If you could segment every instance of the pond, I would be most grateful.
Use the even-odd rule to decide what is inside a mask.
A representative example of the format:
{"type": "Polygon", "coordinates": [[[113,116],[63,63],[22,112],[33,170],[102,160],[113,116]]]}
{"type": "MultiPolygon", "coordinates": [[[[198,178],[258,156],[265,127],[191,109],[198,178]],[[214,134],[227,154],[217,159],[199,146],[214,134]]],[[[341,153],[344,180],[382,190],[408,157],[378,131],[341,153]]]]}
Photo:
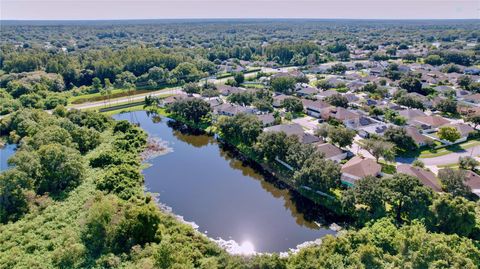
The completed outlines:
{"type": "Polygon", "coordinates": [[[8,167],[8,160],[15,152],[17,146],[14,144],[6,144],[2,147],[0,147],[0,171],[3,171],[7,169],[8,167]]]}
{"type": "Polygon", "coordinates": [[[149,133],[150,137],[155,137],[167,142],[172,151],[148,161],[152,165],[143,171],[147,190],[159,194],[158,198],[160,203],[172,209],[173,213],[198,226],[198,230],[215,239],[222,238],[221,242],[227,241],[245,251],[254,250],[258,252],[283,252],[307,241],[313,241],[327,234],[336,234],[333,230],[320,226],[319,223],[330,224],[334,216],[325,209],[315,205],[310,201],[289,190],[274,180],[267,178],[235,157],[211,136],[190,134],[177,130],[174,122],[166,118],[154,120],[144,111],[120,114],[113,117],[119,120],[124,119],[139,123],[141,127],[149,133]]]}

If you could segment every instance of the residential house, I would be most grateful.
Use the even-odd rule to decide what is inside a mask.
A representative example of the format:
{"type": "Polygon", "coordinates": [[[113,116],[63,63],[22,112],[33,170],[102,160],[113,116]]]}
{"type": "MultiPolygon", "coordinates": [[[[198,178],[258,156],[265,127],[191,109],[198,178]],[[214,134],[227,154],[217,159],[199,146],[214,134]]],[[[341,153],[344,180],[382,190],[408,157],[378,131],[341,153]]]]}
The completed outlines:
{"type": "Polygon", "coordinates": [[[241,113],[250,114],[255,114],[256,110],[254,108],[237,105],[229,103],[225,103],[220,105],[213,108],[213,110],[214,114],[221,115],[230,116],[234,116],[241,113]]]}
{"type": "Polygon", "coordinates": [[[301,125],[295,123],[293,124],[285,124],[277,125],[265,128],[264,127],[264,132],[283,132],[288,136],[294,135],[298,137],[300,142],[304,144],[310,144],[314,143],[321,142],[321,139],[318,137],[308,133],[305,133],[304,130],[301,125]]]}
{"type": "Polygon", "coordinates": [[[328,108],[332,108],[334,107],[325,102],[318,100],[315,101],[306,99],[301,99],[302,102],[305,110],[307,114],[313,117],[320,118],[323,111],[328,108]]]}
{"type": "Polygon", "coordinates": [[[472,193],[480,197],[480,176],[474,172],[469,170],[466,170],[465,173],[465,185],[469,186],[471,189],[472,193]]]}
{"type": "Polygon", "coordinates": [[[335,90],[328,90],[320,92],[314,96],[318,98],[319,99],[323,99],[327,97],[329,97],[333,95],[339,94],[339,92],[335,90]]]}
{"type": "Polygon", "coordinates": [[[375,160],[361,156],[355,156],[342,166],[341,170],[342,174],[341,179],[343,183],[349,186],[354,186],[355,182],[367,176],[374,176],[376,177],[381,175],[381,165],[376,162],[375,160]]]}
{"type": "Polygon", "coordinates": [[[411,120],[417,117],[423,117],[427,116],[422,110],[416,109],[404,109],[406,110],[402,110],[398,111],[400,116],[404,117],[407,121],[411,120]]]}
{"type": "Polygon", "coordinates": [[[417,178],[421,181],[423,185],[430,188],[436,192],[440,192],[442,191],[441,186],[438,180],[435,175],[435,174],[428,170],[410,165],[406,164],[402,164],[397,166],[397,172],[405,174],[410,175],[417,178]]]}
{"type": "Polygon", "coordinates": [[[182,100],[187,98],[191,98],[193,97],[189,97],[187,94],[181,93],[180,94],[176,94],[162,99],[160,99],[159,106],[161,107],[165,107],[177,101],[182,100]]]}
{"type": "Polygon", "coordinates": [[[406,132],[414,141],[417,145],[418,147],[422,147],[427,145],[431,143],[433,140],[430,138],[420,133],[420,132],[416,127],[408,126],[406,127],[405,128],[406,132]]]}
{"type": "Polygon", "coordinates": [[[462,100],[463,99],[466,103],[467,102],[475,104],[480,104],[480,93],[476,93],[474,94],[463,96],[462,100]]]}
{"type": "Polygon", "coordinates": [[[274,125],[275,123],[275,119],[273,115],[273,113],[267,113],[269,114],[264,114],[256,115],[258,119],[262,122],[263,127],[269,127],[274,125]]]}
{"type": "Polygon", "coordinates": [[[350,90],[354,91],[358,91],[362,90],[366,83],[361,81],[356,80],[348,83],[346,85],[350,90]]]}
{"type": "Polygon", "coordinates": [[[312,96],[318,93],[320,91],[316,88],[315,88],[307,86],[308,87],[302,87],[297,91],[296,92],[297,95],[302,97],[311,96],[312,96]]]}
{"type": "Polygon", "coordinates": [[[227,96],[233,93],[237,93],[244,92],[245,90],[245,89],[237,87],[235,87],[227,85],[218,85],[217,88],[221,95],[226,96],[227,96]]]}
{"type": "MultiPolygon", "coordinates": [[[[453,144],[460,143],[465,141],[468,139],[469,135],[475,132],[474,128],[467,124],[461,123],[457,123],[453,124],[447,124],[440,127],[453,127],[457,129],[461,136],[462,137],[453,143],[453,144]]],[[[447,143],[445,144],[449,144],[452,142],[442,140],[442,142],[447,143]]]]}
{"type": "Polygon", "coordinates": [[[347,157],[347,152],[346,152],[339,148],[329,143],[320,143],[315,145],[317,151],[323,153],[325,158],[336,162],[339,162],[347,157]]]}
{"type": "Polygon", "coordinates": [[[222,104],[223,104],[223,102],[221,98],[217,97],[213,97],[209,98],[204,98],[204,100],[208,103],[209,103],[212,108],[216,107],[222,104]]]}
{"type": "Polygon", "coordinates": [[[360,124],[360,120],[362,117],[360,114],[352,110],[347,109],[342,107],[331,107],[325,109],[321,112],[321,116],[323,120],[328,120],[331,118],[335,119],[343,123],[347,128],[354,129],[360,124]]]}
{"type": "Polygon", "coordinates": [[[287,98],[291,98],[293,97],[282,94],[278,94],[280,95],[275,95],[273,98],[273,104],[272,102],[273,107],[278,108],[282,106],[283,104],[283,100],[287,98]]]}
{"type": "Polygon", "coordinates": [[[356,129],[358,132],[359,136],[363,138],[367,138],[371,136],[372,135],[376,135],[383,136],[384,134],[387,129],[391,124],[387,124],[382,122],[377,122],[379,123],[375,123],[366,125],[359,125],[356,129]]]}
{"type": "Polygon", "coordinates": [[[413,126],[417,127],[421,129],[423,133],[429,133],[437,131],[439,127],[447,124],[451,122],[440,116],[435,115],[431,115],[429,116],[423,116],[415,117],[408,122],[411,126],[413,126]]]}

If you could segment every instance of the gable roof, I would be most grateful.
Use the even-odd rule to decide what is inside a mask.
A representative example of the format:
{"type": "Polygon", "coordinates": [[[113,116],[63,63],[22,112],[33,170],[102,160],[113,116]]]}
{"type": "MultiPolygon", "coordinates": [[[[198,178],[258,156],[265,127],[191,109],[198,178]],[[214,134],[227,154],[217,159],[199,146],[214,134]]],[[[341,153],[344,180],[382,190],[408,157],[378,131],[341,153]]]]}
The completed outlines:
{"type": "Polygon", "coordinates": [[[403,110],[400,110],[398,114],[406,118],[408,120],[417,117],[427,116],[422,110],[416,109],[407,109],[403,110]]]}
{"type": "Polygon", "coordinates": [[[273,113],[269,113],[267,114],[263,114],[257,115],[257,118],[262,122],[264,126],[267,125],[273,124],[275,121],[275,117],[274,119],[273,113]]]}
{"type": "Polygon", "coordinates": [[[469,170],[466,170],[465,177],[465,185],[469,186],[471,188],[472,192],[478,196],[480,196],[480,176],[474,172],[469,170]]]}
{"type": "Polygon", "coordinates": [[[343,154],[343,151],[339,148],[329,143],[322,143],[324,144],[320,144],[316,145],[316,147],[317,151],[322,152],[327,159],[333,157],[343,154]]]}
{"type": "Polygon", "coordinates": [[[467,136],[471,133],[475,131],[474,128],[469,125],[462,123],[457,123],[453,124],[447,124],[441,127],[453,127],[457,129],[463,138],[467,136]]]}
{"type": "Polygon", "coordinates": [[[450,123],[448,120],[440,116],[432,115],[434,116],[421,116],[413,118],[413,120],[419,123],[427,125],[435,128],[450,123]]]}
{"type": "Polygon", "coordinates": [[[419,167],[415,167],[407,164],[402,164],[397,166],[397,171],[398,173],[402,173],[416,177],[422,182],[422,184],[432,189],[437,192],[441,192],[442,190],[439,182],[435,176],[432,172],[425,169],[419,167]]]}
{"type": "Polygon", "coordinates": [[[406,132],[415,142],[418,145],[424,144],[431,140],[431,139],[426,136],[421,134],[420,132],[416,127],[408,126],[409,127],[405,127],[406,132]]]}
{"type": "Polygon", "coordinates": [[[305,132],[304,131],[300,124],[294,123],[292,124],[283,124],[265,128],[264,131],[267,132],[283,132],[289,136],[290,135],[301,135],[305,132]]]}
{"type": "Polygon", "coordinates": [[[378,175],[381,171],[381,165],[377,163],[372,159],[359,156],[355,156],[342,166],[341,171],[342,173],[346,173],[362,178],[366,176],[374,176],[378,175]]]}
{"type": "Polygon", "coordinates": [[[305,144],[309,144],[322,141],[320,139],[320,138],[311,134],[305,133],[301,125],[297,124],[298,123],[295,123],[291,124],[285,124],[277,125],[265,128],[264,127],[264,132],[283,132],[288,136],[294,135],[297,136],[300,142],[305,144]]]}

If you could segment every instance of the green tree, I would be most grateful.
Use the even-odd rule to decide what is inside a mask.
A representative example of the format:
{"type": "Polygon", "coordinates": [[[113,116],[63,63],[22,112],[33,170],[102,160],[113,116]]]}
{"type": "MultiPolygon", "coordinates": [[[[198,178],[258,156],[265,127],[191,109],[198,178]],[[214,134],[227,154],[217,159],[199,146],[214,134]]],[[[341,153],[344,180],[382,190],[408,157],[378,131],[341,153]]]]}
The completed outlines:
{"type": "Polygon", "coordinates": [[[280,77],[276,77],[271,80],[271,85],[272,89],[276,92],[285,93],[291,93],[293,90],[296,82],[295,78],[288,76],[282,76],[280,77]]]}
{"type": "Polygon", "coordinates": [[[30,145],[34,147],[35,149],[39,149],[41,146],[55,143],[58,144],[63,145],[67,147],[74,147],[70,133],[62,127],[56,125],[52,125],[42,131],[37,133],[30,139],[28,139],[30,145]]]}
{"type": "Polygon", "coordinates": [[[303,111],[303,105],[300,99],[298,98],[292,97],[288,97],[290,98],[285,98],[282,102],[282,106],[284,107],[287,112],[298,113],[304,112],[303,111]]]}
{"type": "Polygon", "coordinates": [[[396,103],[410,108],[415,108],[423,110],[425,109],[425,107],[422,100],[419,98],[415,96],[412,96],[408,94],[404,94],[396,98],[396,103]]]}
{"type": "Polygon", "coordinates": [[[151,242],[158,242],[158,238],[156,236],[161,220],[161,216],[157,207],[153,202],[141,205],[133,205],[127,208],[124,216],[120,223],[119,223],[115,233],[114,244],[114,249],[119,252],[124,252],[129,251],[132,246],[138,245],[142,246],[151,242]]]}
{"type": "Polygon", "coordinates": [[[201,89],[201,87],[196,83],[188,83],[183,86],[183,90],[188,94],[196,94],[200,93],[201,89]]]}
{"type": "Polygon", "coordinates": [[[71,131],[71,133],[72,141],[78,145],[78,147],[79,151],[83,154],[87,153],[89,151],[94,149],[101,144],[101,134],[93,128],[79,127],[71,131]]]}
{"type": "Polygon", "coordinates": [[[207,116],[210,114],[211,110],[209,103],[201,99],[193,98],[194,99],[178,100],[171,104],[167,107],[167,111],[179,117],[184,120],[193,122],[197,124],[201,122],[202,120],[206,120],[207,116]]]}
{"type": "Polygon", "coordinates": [[[454,142],[461,138],[461,135],[459,131],[454,127],[451,127],[447,126],[445,127],[441,127],[437,133],[437,134],[440,139],[448,141],[453,143],[454,142]]]}
{"type": "Polygon", "coordinates": [[[422,84],[420,80],[414,77],[410,76],[406,76],[399,81],[399,86],[404,89],[408,91],[409,93],[412,92],[416,92],[421,94],[425,93],[422,90],[422,84]]]}
{"type": "Polygon", "coordinates": [[[121,165],[112,166],[108,167],[103,175],[99,179],[96,183],[97,188],[108,193],[113,193],[122,199],[127,200],[134,196],[139,194],[138,186],[143,183],[143,177],[139,171],[138,167],[126,164],[119,164],[121,165]]]}
{"type": "Polygon", "coordinates": [[[479,164],[479,163],[475,158],[468,156],[464,156],[466,157],[459,157],[458,164],[459,162],[459,167],[462,169],[468,169],[473,171],[479,164]]]}
{"type": "Polygon", "coordinates": [[[443,62],[442,58],[438,55],[432,54],[434,55],[431,55],[427,56],[424,60],[425,63],[428,64],[436,66],[441,65],[443,62]]]}
{"type": "Polygon", "coordinates": [[[386,160],[389,161],[394,159],[394,144],[390,142],[384,141],[379,139],[369,138],[371,139],[366,139],[362,141],[362,148],[363,148],[373,155],[376,159],[377,163],[378,163],[379,158],[382,157],[386,160]]]}
{"type": "Polygon", "coordinates": [[[274,162],[277,157],[282,160],[285,160],[289,146],[292,143],[298,142],[298,138],[294,136],[288,136],[283,132],[265,132],[260,134],[254,147],[255,151],[257,152],[262,159],[264,158],[270,162],[274,162]]]}
{"type": "Polygon", "coordinates": [[[256,140],[262,131],[262,123],[256,116],[248,114],[241,113],[231,117],[224,116],[219,118],[217,122],[217,126],[221,133],[224,138],[230,141],[240,142],[248,145],[252,145],[256,140]]]}
{"type": "Polygon", "coordinates": [[[40,177],[35,179],[35,184],[37,187],[37,192],[43,193],[47,192],[57,194],[60,192],[69,188],[76,187],[83,180],[85,173],[85,167],[81,155],[75,150],[65,146],[57,144],[50,144],[48,145],[44,145],[39,148],[38,152],[40,168],[40,177]]]}
{"type": "Polygon", "coordinates": [[[439,170],[438,177],[441,181],[443,190],[456,196],[462,196],[467,197],[471,192],[470,187],[464,184],[466,178],[466,174],[464,170],[455,170],[448,168],[439,170]]]}
{"type": "MultiPolygon", "coordinates": [[[[381,179],[372,176],[368,176],[356,182],[355,188],[351,190],[354,196],[355,204],[350,206],[356,207],[355,206],[356,203],[367,207],[358,207],[361,211],[365,211],[367,214],[367,220],[370,220],[372,218],[377,219],[386,216],[387,210],[385,200],[386,202],[385,192],[383,188],[381,179]]],[[[360,216],[364,215],[361,212],[360,216]]]]}
{"type": "Polygon", "coordinates": [[[27,189],[31,188],[31,182],[28,178],[28,175],[16,169],[11,169],[0,173],[0,223],[6,223],[9,221],[15,221],[21,218],[29,210],[26,192],[27,189]]]}
{"type": "Polygon", "coordinates": [[[236,85],[240,85],[241,84],[245,81],[245,77],[243,73],[239,72],[234,74],[234,80],[236,85]]]}
{"type": "Polygon", "coordinates": [[[260,111],[265,112],[271,112],[274,110],[271,102],[265,99],[258,99],[254,101],[252,105],[257,109],[260,111]]]}
{"type": "Polygon", "coordinates": [[[455,100],[451,99],[443,99],[438,102],[438,104],[434,107],[438,110],[444,113],[457,114],[457,103],[455,100]]]}
{"type": "Polygon", "coordinates": [[[356,133],[354,130],[348,129],[344,127],[338,126],[334,126],[336,127],[332,127],[328,128],[328,136],[333,144],[334,144],[341,148],[347,147],[352,145],[354,137],[355,137],[356,133]]]}
{"type": "Polygon", "coordinates": [[[401,222],[405,220],[409,220],[426,217],[428,214],[428,207],[431,203],[432,195],[431,191],[422,185],[418,178],[404,174],[396,174],[389,178],[384,180],[386,202],[392,206],[392,210],[397,221],[401,222]]]}
{"type": "Polygon", "coordinates": [[[97,77],[96,77],[92,79],[92,87],[96,92],[100,92],[100,91],[102,88],[101,80],[97,77]]]}
{"type": "Polygon", "coordinates": [[[249,92],[237,92],[239,93],[234,93],[230,94],[227,98],[229,102],[234,103],[241,105],[249,105],[253,103],[255,99],[255,97],[253,93],[249,92]]]}
{"type": "Polygon", "coordinates": [[[412,138],[412,137],[408,135],[405,128],[389,126],[386,130],[384,134],[384,138],[388,141],[394,143],[397,149],[397,150],[404,151],[409,151],[414,150],[418,147],[417,146],[415,142],[412,138]]]}
{"type": "Polygon", "coordinates": [[[329,129],[333,127],[328,124],[329,123],[323,123],[319,125],[318,125],[316,129],[315,130],[315,135],[322,138],[326,139],[329,135],[329,129]]]}
{"type": "Polygon", "coordinates": [[[467,116],[466,120],[469,122],[470,122],[474,125],[474,129],[476,129],[479,124],[480,126],[480,115],[477,115],[474,114],[467,116]]]}
{"type": "Polygon", "coordinates": [[[315,190],[326,192],[330,192],[330,189],[340,186],[340,178],[341,174],[340,170],[340,166],[332,161],[321,158],[317,158],[313,157],[306,160],[303,165],[301,169],[295,172],[293,177],[294,181],[297,186],[307,186],[315,190]]]}
{"type": "Polygon", "coordinates": [[[473,82],[472,78],[468,76],[463,75],[465,76],[460,76],[457,80],[457,84],[463,88],[465,90],[469,90],[470,86],[473,82]]]}
{"type": "Polygon", "coordinates": [[[325,101],[331,105],[334,106],[347,108],[348,106],[348,99],[342,95],[340,94],[335,94],[325,98],[325,101]]]}
{"type": "Polygon", "coordinates": [[[461,236],[470,236],[476,225],[476,221],[475,204],[462,197],[453,197],[450,195],[439,195],[430,207],[433,215],[433,224],[436,230],[449,234],[457,234],[461,236]]]}
{"type": "Polygon", "coordinates": [[[119,218],[118,214],[121,212],[117,197],[112,195],[106,196],[103,195],[95,197],[95,201],[88,210],[82,233],[82,240],[90,254],[94,257],[98,257],[103,253],[109,250],[110,244],[112,243],[114,230],[115,226],[114,221],[119,218]]]}

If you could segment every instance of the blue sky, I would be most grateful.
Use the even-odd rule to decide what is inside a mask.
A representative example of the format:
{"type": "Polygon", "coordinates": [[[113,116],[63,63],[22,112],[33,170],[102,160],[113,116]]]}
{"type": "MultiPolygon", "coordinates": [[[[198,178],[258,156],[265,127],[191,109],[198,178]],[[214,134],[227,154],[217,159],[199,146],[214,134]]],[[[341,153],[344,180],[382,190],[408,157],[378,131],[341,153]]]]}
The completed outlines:
{"type": "Polygon", "coordinates": [[[141,0],[137,1],[131,0],[85,0],[0,0],[0,18],[4,20],[18,19],[25,20],[43,20],[116,19],[156,19],[179,18],[342,18],[365,19],[480,19],[480,0],[377,0],[302,0],[298,1],[290,0],[277,1],[269,0],[214,0],[141,0]]]}

